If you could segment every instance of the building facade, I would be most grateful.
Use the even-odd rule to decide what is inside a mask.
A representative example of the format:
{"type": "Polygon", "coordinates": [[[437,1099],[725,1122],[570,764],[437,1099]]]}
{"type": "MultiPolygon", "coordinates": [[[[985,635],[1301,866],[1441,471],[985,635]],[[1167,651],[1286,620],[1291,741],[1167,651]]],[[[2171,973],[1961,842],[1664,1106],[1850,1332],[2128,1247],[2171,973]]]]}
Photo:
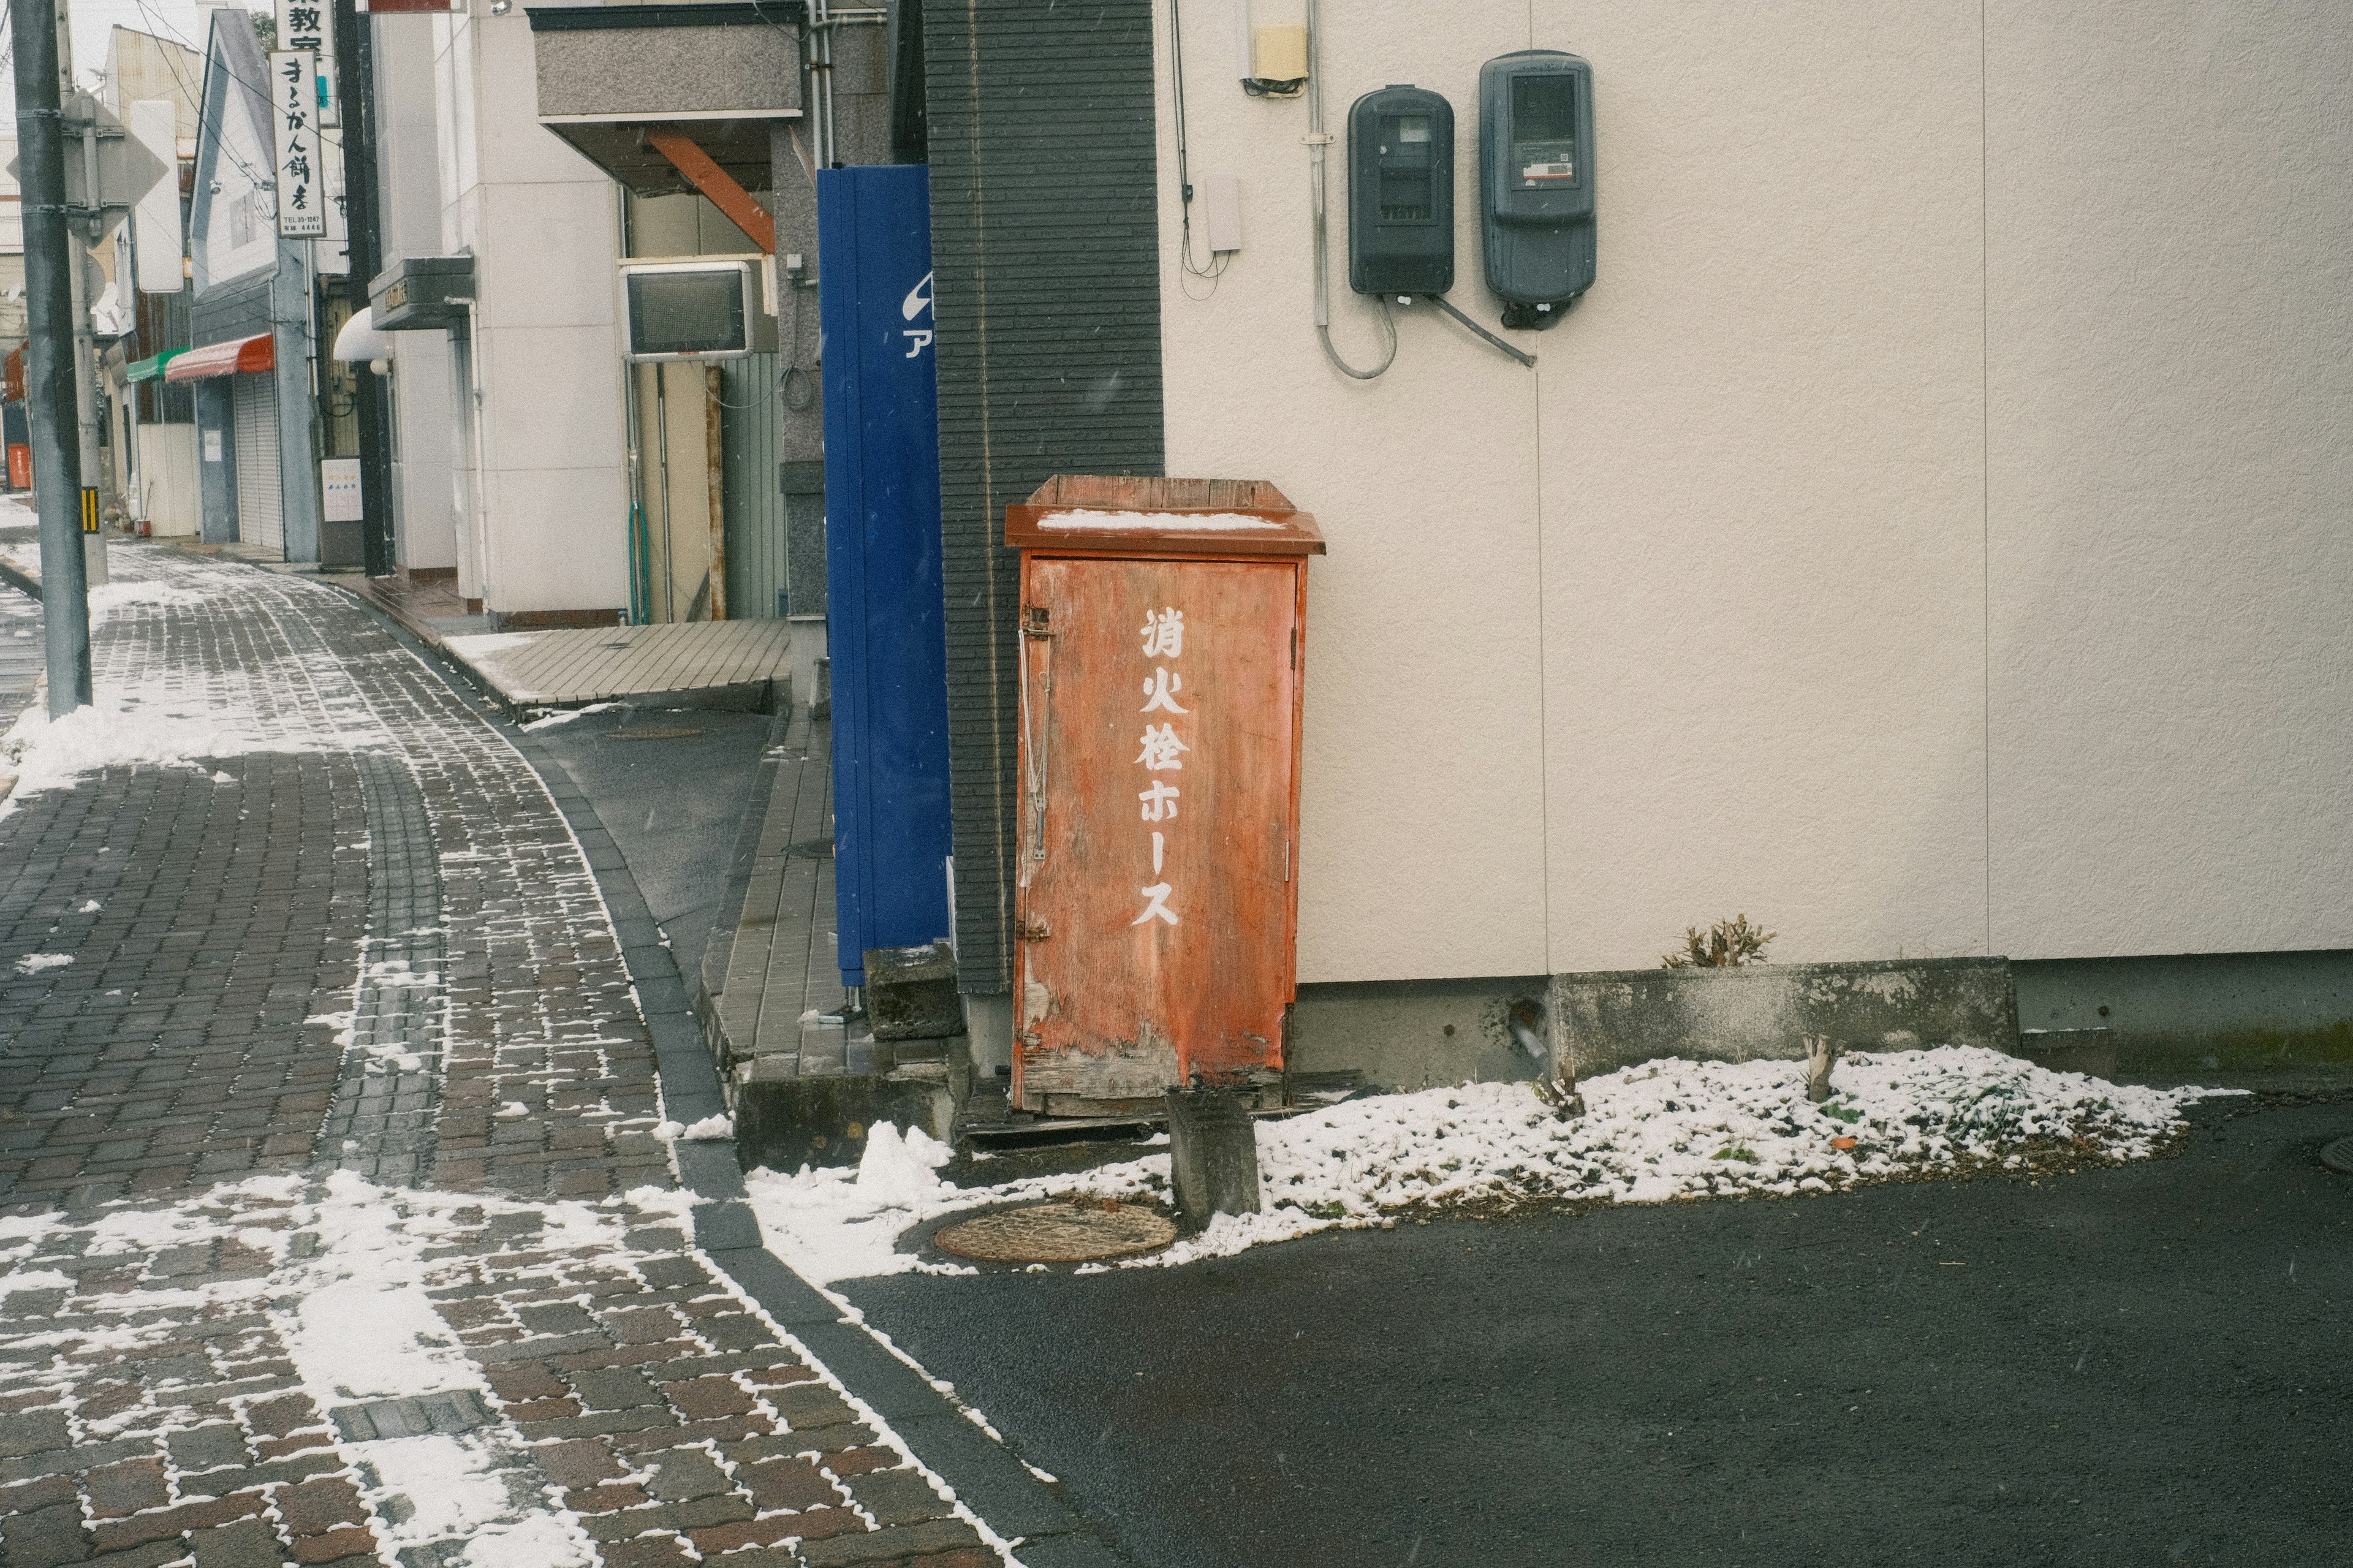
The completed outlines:
{"type": "Polygon", "coordinates": [[[190,386],[194,399],[202,538],[207,542],[239,542],[300,563],[322,560],[313,241],[281,237],[278,231],[267,62],[247,15],[224,9],[211,13],[190,217],[191,349],[164,370],[166,384],[190,386]]]}
{"type": "MultiPolygon", "coordinates": [[[[1008,984],[1014,700],[1002,649],[1017,636],[1002,508],[1056,470],[1267,479],[1320,520],[1331,552],[1310,572],[1300,904],[1300,1037],[1422,1031],[1437,1071],[1469,1061],[1435,1026],[1463,998],[1529,994],[1542,976],[1655,967],[1688,927],[1742,911],[1778,932],[1777,961],[2007,955],[2029,1027],[2124,1029],[2140,997],[2195,994],[2211,1026],[2342,1038],[2353,1016],[2353,743],[2337,719],[2353,698],[2353,450],[2341,415],[2353,390],[2352,208],[2312,197],[2353,172],[2346,35],[2316,8],[1808,4],[1759,21],[1741,7],[1430,6],[1327,0],[1311,56],[1325,106],[1331,339],[1359,371],[1396,358],[1372,380],[1332,363],[1317,338],[1308,95],[1244,79],[1231,9],[1109,4],[1076,24],[1045,1],[926,12],[964,986],[984,997],[1008,984]],[[1549,331],[1511,331],[1482,279],[1480,67],[1528,49],[1567,51],[1591,64],[1599,280],[1549,331]],[[1393,82],[1440,91],[1453,107],[1453,304],[1537,362],[1525,367],[1423,302],[1386,305],[1348,289],[1348,106],[1393,82]],[[1240,243],[1211,252],[1207,194],[1230,181],[1240,243]]],[[[1298,8],[1255,0],[1258,26],[1297,25],[1298,8]]]]}

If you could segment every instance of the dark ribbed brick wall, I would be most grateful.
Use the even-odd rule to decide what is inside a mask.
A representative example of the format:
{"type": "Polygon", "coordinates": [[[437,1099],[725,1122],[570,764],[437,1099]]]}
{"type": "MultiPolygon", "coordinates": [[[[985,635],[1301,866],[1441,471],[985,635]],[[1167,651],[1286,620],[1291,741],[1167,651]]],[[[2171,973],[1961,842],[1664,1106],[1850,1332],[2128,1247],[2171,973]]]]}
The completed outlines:
{"type": "Polygon", "coordinates": [[[1161,474],[1164,446],[1156,252],[1155,110],[1150,0],[927,0],[923,19],[934,249],[957,927],[964,990],[986,994],[1008,989],[1016,767],[1018,556],[1002,546],[1004,509],[1055,473],[1161,474]]]}

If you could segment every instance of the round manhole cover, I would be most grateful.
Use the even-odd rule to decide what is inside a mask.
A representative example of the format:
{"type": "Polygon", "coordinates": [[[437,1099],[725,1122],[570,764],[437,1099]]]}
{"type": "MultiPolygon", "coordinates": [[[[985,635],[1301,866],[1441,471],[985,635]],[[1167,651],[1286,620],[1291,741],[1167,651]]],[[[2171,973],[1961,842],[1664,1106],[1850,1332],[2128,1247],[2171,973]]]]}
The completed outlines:
{"type": "Polygon", "coordinates": [[[942,1228],[934,1238],[942,1250],[982,1261],[1014,1263],[1076,1263],[1145,1253],[1165,1247],[1176,1239],[1178,1228],[1167,1216],[1146,1205],[1100,1201],[1079,1203],[1062,1201],[993,1212],[942,1228]]]}
{"type": "Polygon", "coordinates": [[[2336,1140],[2321,1149],[2320,1157],[2324,1163],[2339,1172],[2353,1174],[2353,1136],[2336,1140]]]}

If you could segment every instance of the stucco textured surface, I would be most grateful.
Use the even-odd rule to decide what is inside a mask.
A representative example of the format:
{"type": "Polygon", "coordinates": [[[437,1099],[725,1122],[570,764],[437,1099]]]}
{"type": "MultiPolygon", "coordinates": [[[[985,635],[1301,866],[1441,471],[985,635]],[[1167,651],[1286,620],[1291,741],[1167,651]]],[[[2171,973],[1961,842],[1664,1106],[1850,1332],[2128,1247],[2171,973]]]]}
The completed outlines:
{"type": "Polygon", "coordinates": [[[485,517],[478,574],[460,576],[497,611],[603,609],[628,603],[626,449],[617,308],[617,187],[594,165],[537,124],[531,93],[507,90],[532,80],[533,44],[526,18],[517,14],[450,21],[440,61],[445,101],[467,110],[451,115],[453,152],[444,169],[443,246],[476,252],[484,324],[478,337],[486,404],[481,428],[485,517]],[[568,246],[540,243],[547,233],[572,237],[568,246]]]}
{"type": "Polygon", "coordinates": [[[2111,4],[1994,6],[1988,48],[1992,810],[1989,920],[1996,941],[2019,958],[2353,946],[2353,27],[2337,4],[2111,4]]]}
{"type": "Polygon", "coordinates": [[[677,111],[682,107],[704,112],[730,110],[782,110],[800,108],[799,53],[794,34],[781,24],[772,27],[722,26],[543,32],[535,37],[537,106],[540,114],[623,115],[677,111]]]}
{"type": "MultiPolygon", "coordinates": [[[[1447,94],[1457,119],[1457,304],[1492,324],[1477,224],[1475,75],[1482,60],[1532,45],[1583,54],[1596,70],[1599,281],[1558,329],[1514,337],[1541,361],[1528,373],[1420,306],[1401,313],[1396,368],[1359,384],[1326,366],[1311,329],[1305,106],[1240,93],[1227,16],[1187,18],[1185,41],[1191,177],[1240,176],[1244,243],[1214,289],[1176,268],[1180,226],[1166,16],[1159,43],[1168,472],[1269,478],[1320,519],[1332,552],[1311,569],[1300,971],[1303,982],[1600,970],[1651,963],[1689,925],[1742,910],[1778,931],[1785,961],[2341,946],[2353,940],[2353,742],[2340,720],[2353,693],[2351,205],[2353,136],[2337,84],[2353,73],[2353,38],[2319,6],[1874,5],[1860,0],[1657,7],[1326,0],[1324,60],[1328,128],[1363,91],[1407,81],[1447,94]]],[[[1334,334],[1359,366],[1378,361],[1377,317],[1345,289],[1345,160],[1334,149],[1334,334]]]]}

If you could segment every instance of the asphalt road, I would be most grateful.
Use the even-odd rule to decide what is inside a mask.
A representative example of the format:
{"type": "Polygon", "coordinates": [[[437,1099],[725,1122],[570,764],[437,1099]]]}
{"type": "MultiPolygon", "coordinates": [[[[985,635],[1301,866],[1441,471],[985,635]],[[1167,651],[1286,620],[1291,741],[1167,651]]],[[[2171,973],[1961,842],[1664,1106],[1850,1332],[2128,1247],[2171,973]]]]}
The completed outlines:
{"type": "Polygon", "coordinates": [[[763,713],[616,707],[533,731],[531,736],[561,766],[611,833],[654,917],[669,938],[681,973],[691,984],[705,950],[748,795],[775,720],[763,713]]]}
{"type": "Polygon", "coordinates": [[[2317,1163],[2320,1145],[2353,1131],[2352,1096],[2331,1103],[2211,1104],[2180,1156],[2050,1179],[1893,1185],[1809,1200],[1692,1203],[1324,1236],[1176,1270],[889,1278],[843,1288],[871,1321],[976,1405],[1139,1563],[1159,1568],[1411,1564],[2353,1563],[2353,1181],[2317,1163]]]}

